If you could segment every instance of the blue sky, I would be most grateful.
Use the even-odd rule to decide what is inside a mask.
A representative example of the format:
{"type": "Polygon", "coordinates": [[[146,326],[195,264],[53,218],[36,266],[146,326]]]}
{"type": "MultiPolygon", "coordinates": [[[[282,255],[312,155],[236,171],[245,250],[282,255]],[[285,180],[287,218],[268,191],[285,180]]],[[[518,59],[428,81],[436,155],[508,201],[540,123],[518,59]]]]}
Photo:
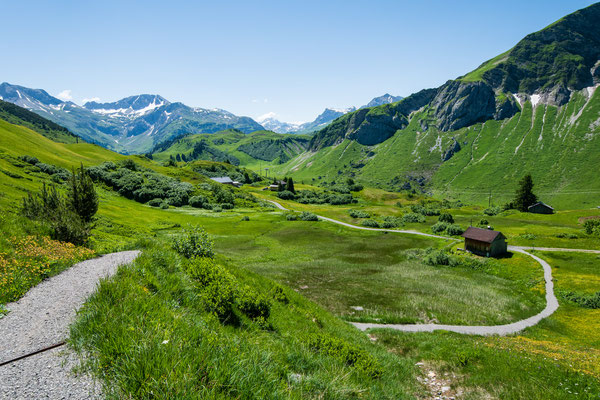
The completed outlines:
{"type": "Polygon", "coordinates": [[[82,104],[84,99],[98,98],[104,101],[113,101],[131,95],[145,93],[159,94],[171,101],[180,101],[191,106],[226,109],[236,114],[256,117],[271,112],[284,121],[306,121],[314,119],[325,107],[361,106],[383,92],[405,96],[423,88],[434,87],[474,69],[484,61],[510,48],[527,34],[543,28],[563,16],[594,3],[580,0],[430,1],[225,1],[221,2],[187,1],[33,1],[3,2],[0,80],[29,87],[40,88],[82,104]]]}

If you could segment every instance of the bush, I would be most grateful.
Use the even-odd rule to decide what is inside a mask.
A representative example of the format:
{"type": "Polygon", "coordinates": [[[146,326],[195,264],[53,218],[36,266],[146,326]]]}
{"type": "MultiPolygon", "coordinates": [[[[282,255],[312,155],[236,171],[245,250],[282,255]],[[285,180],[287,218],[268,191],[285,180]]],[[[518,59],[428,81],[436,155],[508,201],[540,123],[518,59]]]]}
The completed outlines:
{"type": "Polygon", "coordinates": [[[451,224],[453,225],[449,225],[446,230],[449,235],[454,236],[462,235],[463,232],[464,234],[464,229],[460,226],[456,224],[451,224]]]}
{"type": "Polygon", "coordinates": [[[245,217],[242,217],[241,221],[250,221],[250,218],[247,216],[243,216],[245,217]]]}
{"type": "Polygon", "coordinates": [[[479,226],[485,227],[489,225],[489,221],[487,219],[483,218],[479,220],[478,225],[479,226]]]}
{"type": "Polygon", "coordinates": [[[412,212],[418,214],[420,214],[424,216],[431,216],[440,215],[440,210],[422,206],[422,205],[415,204],[410,207],[412,212]]]}
{"type": "Polygon", "coordinates": [[[260,319],[264,320],[269,319],[271,303],[268,298],[261,293],[252,290],[249,286],[245,285],[242,289],[239,290],[237,301],[237,305],[240,311],[253,320],[260,319]]]}
{"type": "Polygon", "coordinates": [[[289,299],[285,293],[283,288],[279,285],[275,285],[273,289],[273,296],[272,294],[273,299],[279,302],[284,304],[288,304],[289,303],[289,299]]]}
{"type": "Polygon", "coordinates": [[[148,204],[149,205],[153,207],[160,207],[162,204],[162,199],[158,198],[156,198],[149,201],[148,204]]]}
{"type": "Polygon", "coordinates": [[[386,216],[384,217],[383,218],[383,222],[381,225],[382,227],[387,229],[399,227],[402,223],[402,221],[400,218],[392,216],[386,216]]]}
{"type": "Polygon", "coordinates": [[[21,160],[32,165],[35,165],[39,163],[40,161],[36,157],[27,155],[22,155],[24,156],[17,157],[21,160]]]}
{"type": "Polygon", "coordinates": [[[450,224],[454,223],[454,219],[452,215],[449,213],[441,213],[438,219],[439,222],[445,222],[450,224]]]}
{"type": "Polygon", "coordinates": [[[450,258],[448,254],[442,250],[428,249],[424,257],[423,258],[423,262],[428,265],[435,266],[446,265],[450,265],[450,258]]]}
{"type": "Polygon", "coordinates": [[[163,201],[160,206],[161,209],[169,209],[170,206],[168,202],[164,201],[163,201]]]}
{"type": "Polygon", "coordinates": [[[584,230],[586,234],[591,235],[599,235],[600,237],[600,219],[589,219],[584,222],[584,230]]]}
{"type": "Polygon", "coordinates": [[[502,212],[502,208],[499,206],[495,206],[493,207],[484,209],[483,212],[486,215],[490,216],[494,216],[502,212]]]}
{"type": "Polygon", "coordinates": [[[172,242],[172,246],[175,251],[187,258],[202,257],[207,257],[211,258],[214,256],[213,249],[213,241],[205,230],[200,228],[192,228],[188,229],[185,229],[181,234],[174,237],[172,242]]]}
{"type": "Polygon", "coordinates": [[[200,196],[193,196],[189,198],[188,203],[191,206],[195,208],[205,208],[205,204],[206,206],[208,203],[208,199],[207,201],[206,197],[202,196],[198,195],[200,196]]]}
{"type": "Polygon", "coordinates": [[[305,221],[318,221],[318,218],[316,214],[310,212],[304,211],[299,215],[300,220],[305,221]]]}
{"type": "Polygon", "coordinates": [[[224,203],[220,204],[220,207],[224,210],[229,210],[234,208],[234,205],[231,203],[224,203]]]}
{"type": "Polygon", "coordinates": [[[222,212],[223,209],[222,209],[221,205],[213,205],[212,207],[212,211],[218,213],[222,212]]]}
{"type": "Polygon", "coordinates": [[[407,213],[402,217],[402,221],[405,223],[424,223],[426,220],[424,216],[420,214],[414,213],[407,213]]]}
{"type": "Polygon", "coordinates": [[[380,227],[379,223],[375,220],[371,219],[366,219],[361,222],[361,226],[374,228],[378,228],[380,227]]]}
{"type": "Polygon", "coordinates": [[[348,365],[356,368],[372,378],[377,378],[381,376],[383,372],[376,359],[365,351],[339,338],[335,338],[324,334],[313,334],[308,337],[307,345],[310,349],[330,356],[348,365]]]}
{"type": "Polygon", "coordinates": [[[600,309],[600,290],[594,294],[585,294],[579,293],[572,291],[567,291],[561,290],[559,292],[559,296],[566,300],[578,305],[581,307],[591,309],[600,309]]]}
{"type": "Polygon", "coordinates": [[[97,210],[97,199],[93,185],[83,189],[78,184],[80,178],[73,174],[74,188],[69,192],[69,196],[65,197],[59,194],[55,186],[48,188],[44,184],[40,193],[36,195],[28,194],[23,200],[21,214],[33,220],[38,220],[49,225],[51,229],[51,237],[56,240],[81,245],[86,244],[91,234],[92,226],[91,222],[97,210]]]}
{"type": "Polygon", "coordinates": [[[295,213],[287,213],[286,216],[286,220],[289,221],[294,221],[298,220],[298,215],[295,213]]]}
{"type": "Polygon", "coordinates": [[[366,212],[358,210],[349,210],[349,215],[353,218],[368,218],[371,216],[366,212]]]}
{"type": "Polygon", "coordinates": [[[293,200],[297,197],[296,196],[293,192],[286,190],[282,191],[277,193],[278,198],[282,199],[283,200],[293,200]]]}
{"type": "Polygon", "coordinates": [[[236,281],[234,277],[221,266],[215,263],[212,259],[204,257],[195,257],[190,260],[187,266],[187,271],[190,276],[195,282],[200,292],[200,298],[206,311],[215,313],[221,319],[225,319],[231,315],[235,299],[236,287],[236,281]]]}
{"type": "Polygon", "coordinates": [[[449,225],[447,222],[440,222],[442,221],[435,223],[431,228],[432,232],[435,233],[440,233],[445,232],[449,225]]]}

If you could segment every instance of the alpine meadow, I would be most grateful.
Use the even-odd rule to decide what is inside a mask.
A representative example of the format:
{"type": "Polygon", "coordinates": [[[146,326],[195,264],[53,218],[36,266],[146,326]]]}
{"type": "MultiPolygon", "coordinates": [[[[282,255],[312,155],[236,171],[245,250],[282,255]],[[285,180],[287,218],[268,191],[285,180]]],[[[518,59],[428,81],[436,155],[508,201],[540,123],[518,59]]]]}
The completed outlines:
{"type": "MultiPolygon", "coordinates": [[[[365,9],[349,3],[235,4],[230,11],[217,4],[120,3],[66,5],[27,1],[34,24],[3,49],[15,64],[1,67],[0,113],[0,399],[600,399],[600,173],[600,4],[567,5],[552,1],[535,15],[532,6],[509,2],[516,21],[529,21],[532,30],[559,10],[565,16],[511,44],[511,48],[452,80],[450,61],[486,54],[475,46],[460,56],[438,60],[442,85],[403,92],[415,84],[429,85],[436,80],[411,78],[410,71],[429,71],[429,44],[448,43],[462,30],[493,48],[517,25],[490,14],[491,5],[428,5],[430,16],[411,14],[424,6],[378,0],[365,9]],[[458,13],[490,24],[486,34],[447,21],[458,13]],[[111,101],[79,97],[82,91],[126,98],[111,101]],[[132,88],[141,87],[166,93],[131,95],[132,88]],[[403,15],[396,28],[385,19],[403,15]],[[416,38],[414,24],[423,19],[423,29],[416,38]],[[79,88],[58,93],[57,85],[79,88]],[[344,107],[325,104],[335,97],[344,107]],[[391,66],[402,73],[384,76],[391,66]],[[200,100],[208,103],[202,107],[187,105],[200,100]],[[49,89],[29,88],[35,81],[49,89]]],[[[24,12],[23,5],[7,5],[7,16],[24,12]]],[[[18,25],[7,17],[7,33],[18,25]]]]}

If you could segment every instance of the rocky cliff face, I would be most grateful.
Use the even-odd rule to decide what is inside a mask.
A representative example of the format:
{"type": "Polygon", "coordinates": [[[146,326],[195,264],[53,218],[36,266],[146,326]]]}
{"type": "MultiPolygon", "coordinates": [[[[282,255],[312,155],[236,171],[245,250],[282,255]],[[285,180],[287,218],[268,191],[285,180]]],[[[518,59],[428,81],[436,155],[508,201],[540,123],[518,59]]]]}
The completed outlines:
{"type": "Polygon", "coordinates": [[[456,130],[474,123],[483,121],[493,118],[496,112],[496,107],[495,94],[491,86],[483,82],[470,82],[450,81],[439,89],[437,94],[430,105],[435,111],[435,117],[439,120],[438,128],[443,131],[456,130]]]}
{"type": "Polygon", "coordinates": [[[385,105],[373,108],[364,108],[345,115],[317,133],[311,140],[309,150],[316,150],[323,147],[332,145],[346,138],[355,140],[364,145],[374,145],[382,142],[395,134],[397,130],[405,128],[408,124],[410,113],[428,104],[436,94],[436,89],[425,89],[408,97],[397,103],[385,105]]]}

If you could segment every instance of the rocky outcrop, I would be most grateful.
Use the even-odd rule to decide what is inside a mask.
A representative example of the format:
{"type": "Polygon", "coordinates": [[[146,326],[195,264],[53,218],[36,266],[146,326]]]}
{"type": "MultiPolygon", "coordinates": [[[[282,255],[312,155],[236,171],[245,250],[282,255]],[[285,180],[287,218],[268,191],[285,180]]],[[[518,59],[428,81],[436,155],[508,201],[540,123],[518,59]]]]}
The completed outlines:
{"type": "Polygon", "coordinates": [[[352,139],[364,145],[374,145],[382,142],[392,136],[400,129],[404,129],[409,124],[409,114],[427,105],[436,94],[437,89],[425,89],[406,98],[399,102],[372,108],[364,108],[345,115],[317,133],[311,140],[309,150],[317,150],[323,147],[332,145],[339,142],[345,138],[352,139]]]}
{"type": "Polygon", "coordinates": [[[493,118],[496,113],[496,106],[495,93],[491,86],[483,82],[472,82],[450,81],[440,88],[437,94],[431,103],[431,107],[435,110],[435,116],[438,120],[438,128],[443,131],[447,131],[454,130],[493,118]]]}
{"type": "Polygon", "coordinates": [[[456,153],[461,150],[461,146],[460,145],[456,140],[457,139],[453,138],[453,143],[443,152],[441,157],[443,162],[447,161],[456,153]]]}

